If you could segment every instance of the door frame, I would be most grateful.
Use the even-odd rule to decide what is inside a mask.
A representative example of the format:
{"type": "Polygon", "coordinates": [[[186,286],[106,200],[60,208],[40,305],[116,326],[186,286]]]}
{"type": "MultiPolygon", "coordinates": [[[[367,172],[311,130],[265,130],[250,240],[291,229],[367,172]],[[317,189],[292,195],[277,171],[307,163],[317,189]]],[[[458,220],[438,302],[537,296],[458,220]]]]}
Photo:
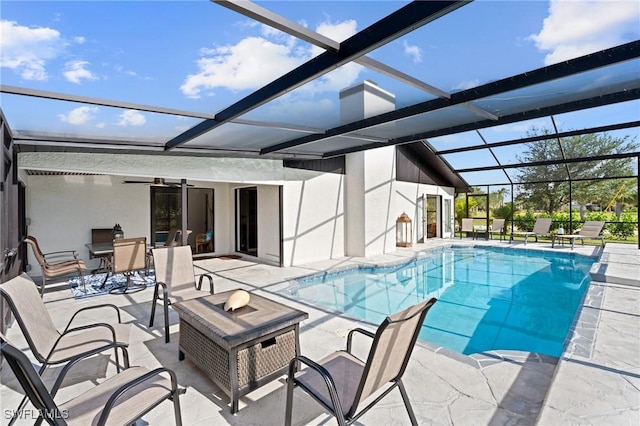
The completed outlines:
{"type": "Polygon", "coordinates": [[[235,251],[241,253],[257,257],[258,255],[258,210],[258,190],[257,186],[249,186],[247,187],[235,188],[234,192],[235,204],[234,208],[235,212],[235,251]],[[248,231],[251,231],[251,223],[255,223],[253,231],[255,235],[255,249],[253,248],[242,249],[241,246],[241,206],[240,204],[242,200],[241,195],[241,191],[255,191],[255,221],[252,222],[250,218],[248,218],[248,231]]]}

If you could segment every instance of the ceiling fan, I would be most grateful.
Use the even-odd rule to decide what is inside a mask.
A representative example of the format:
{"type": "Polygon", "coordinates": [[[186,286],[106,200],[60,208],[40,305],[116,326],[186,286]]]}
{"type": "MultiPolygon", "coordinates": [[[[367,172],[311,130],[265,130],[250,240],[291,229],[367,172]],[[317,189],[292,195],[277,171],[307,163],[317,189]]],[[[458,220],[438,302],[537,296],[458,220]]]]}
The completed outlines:
{"type": "MultiPolygon", "coordinates": [[[[165,182],[165,178],[154,178],[153,181],[146,181],[126,180],[122,182],[125,184],[147,184],[152,186],[175,187],[180,187],[182,183],[178,182],[165,182]]],[[[188,184],[186,185],[190,187],[194,185],[188,184]]]]}

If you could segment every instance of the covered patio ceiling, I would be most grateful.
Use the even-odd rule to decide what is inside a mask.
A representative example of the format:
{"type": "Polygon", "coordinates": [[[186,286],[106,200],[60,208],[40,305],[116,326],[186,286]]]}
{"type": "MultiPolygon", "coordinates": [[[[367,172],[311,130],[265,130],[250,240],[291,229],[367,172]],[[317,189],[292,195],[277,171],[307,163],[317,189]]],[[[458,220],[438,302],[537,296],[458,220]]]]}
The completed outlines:
{"type": "MultiPolygon", "coordinates": [[[[544,165],[540,163],[521,164],[517,156],[523,143],[545,139],[606,132],[638,138],[640,126],[640,39],[547,66],[525,70],[512,75],[496,75],[469,88],[445,91],[430,82],[374,59],[384,49],[408,36],[413,38],[446,37],[445,31],[459,31],[455,21],[461,13],[482,13],[483,2],[456,1],[393,3],[399,7],[343,41],[336,41],[254,3],[243,1],[215,1],[206,6],[252,19],[322,50],[310,59],[256,90],[240,96],[216,112],[196,111],[88,96],[80,88],[74,93],[51,92],[40,88],[6,84],[1,85],[2,112],[11,128],[17,152],[44,152],[48,151],[205,156],[223,156],[278,159],[324,159],[390,145],[407,145],[435,170],[450,169],[451,181],[455,187],[516,183],[512,169],[544,165]],[[336,92],[332,110],[298,115],[295,110],[283,108],[284,99],[321,83],[337,70],[354,64],[367,70],[365,76],[396,95],[396,110],[341,124],[336,92]],[[159,123],[151,132],[81,126],[63,126],[57,118],[64,109],[73,104],[144,113],[159,123]],[[518,123],[523,135],[505,140],[499,129],[518,123]],[[536,134],[535,129],[547,129],[546,135],[536,134]],[[174,124],[180,120],[180,131],[174,124]]],[[[640,154],[635,150],[596,158],[550,158],[544,163],[553,164],[636,157],[640,154]]]]}

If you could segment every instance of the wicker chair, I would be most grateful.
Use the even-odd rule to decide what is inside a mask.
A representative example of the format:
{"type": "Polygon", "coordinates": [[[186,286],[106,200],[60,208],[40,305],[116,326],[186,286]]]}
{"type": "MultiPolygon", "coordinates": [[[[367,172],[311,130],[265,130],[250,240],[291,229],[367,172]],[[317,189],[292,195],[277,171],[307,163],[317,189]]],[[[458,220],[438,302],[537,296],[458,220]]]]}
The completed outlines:
{"type": "MultiPolygon", "coordinates": [[[[120,311],[115,305],[109,304],[96,305],[83,308],[74,313],[63,331],[59,333],[33,282],[27,274],[23,274],[4,283],[0,284],[0,295],[4,298],[37,362],[41,364],[38,374],[42,375],[48,366],[66,364],[58,376],[54,388],[58,388],[61,384],[68,369],[77,362],[89,356],[113,349],[115,354],[116,370],[120,371],[118,348],[122,351],[124,368],[129,367],[128,351],[130,325],[121,323],[120,311]],[[72,327],[73,321],[80,312],[98,308],[107,309],[114,309],[117,317],[117,323],[110,324],[103,319],[98,323],[72,327]]],[[[20,408],[24,407],[25,397],[20,408]]]]}
{"type": "Polygon", "coordinates": [[[346,351],[337,351],[317,362],[311,360],[303,356],[298,356],[291,360],[288,373],[285,424],[291,426],[294,387],[298,386],[307,392],[337,419],[340,425],[352,424],[397,386],[400,391],[412,424],[417,426],[417,421],[405,389],[401,380],[428,310],[437,301],[433,297],[386,318],[378,328],[375,334],[359,328],[351,330],[348,335],[346,351]],[[351,354],[352,340],[355,331],[374,339],[366,362],[351,354]],[[391,385],[365,407],[361,410],[357,411],[359,405],[372,395],[382,389],[387,385],[391,385]],[[296,373],[299,362],[309,367],[296,373]]]}
{"type": "Polygon", "coordinates": [[[157,301],[163,301],[164,324],[165,340],[166,344],[170,341],[168,312],[168,308],[170,304],[203,296],[214,293],[213,278],[207,274],[201,275],[196,285],[191,247],[187,245],[178,247],[152,249],[153,254],[156,280],[152,304],[149,327],[153,326],[157,301]],[[209,279],[209,293],[201,291],[202,282],[205,277],[209,279]]]}
{"type": "Polygon", "coordinates": [[[40,416],[36,424],[43,420],[52,425],[80,425],[131,424],[167,399],[172,400],[174,405],[175,424],[182,425],[179,395],[183,390],[178,388],[174,372],[165,368],[159,368],[151,371],[143,367],[131,367],[102,382],[95,387],[64,403],[58,404],[53,400],[58,388],[48,390],[25,354],[6,341],[6,339],[0,338],[0,351],[14,373],[18,381],[40,416]]]}
{"type": "Polygon", "coordinates": [[[196,240],[196,253],[202,253],[205,249],[212,252],[213,238],[213,230],[210,230],[206,233],[201,233],[197,235],[196,240]]]}
{"type": "Polygon", "coordinates": [[[72,250],[43,253],[39,246],[38,242],[34,236],[26,236],[23,241],[31,247],[36,258],[41,268],[42,274],[41,292],[41,297],[43,297],[47,278],[51,278],[78,273],[84,288],[87,289],[82,272],[88,269],[84,262],[77,257],[77,252],[72,250]]]}

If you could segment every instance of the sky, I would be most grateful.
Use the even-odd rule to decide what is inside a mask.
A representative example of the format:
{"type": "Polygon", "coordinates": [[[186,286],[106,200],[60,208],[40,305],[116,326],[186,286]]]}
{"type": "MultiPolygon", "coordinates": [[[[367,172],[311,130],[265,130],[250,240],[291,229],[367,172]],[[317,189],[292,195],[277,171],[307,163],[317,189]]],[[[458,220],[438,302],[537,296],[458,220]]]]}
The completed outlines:
{"type": "MultiPolygon", "coordinates": [[[[0,82],[7,85],[214,114],[322,52],[323,50],[208,1],[2,1],[0,8],[0,82]]],[[[369,56],[447,92],[462,90],[624,43],[640,39],[640,1],[580,1],[576,0],[526,1],[475,1],[370,53],[369,56]]],[[[2,109],[12,129],[27,129],[89,135],[110,134],[124,137],[134,135],[166,140],[198,123],[199,119],[170,117],[139,111],[15,97],[2,94],[2,109]]],[[[245,118],[329,127],[338,124],[338,91],[368,78],[395,95],[398,108],[428,99],[434,96],[351,62],[249,113],[245,118]]],[[[407,3],[398,1],[259,1],[259,5],[337,41],[344,40],[407,3]]],[[[550,124],[546,121],[512,125],[485,132],[489,141],[522,137],[523,129],[550,124]]],[[[588,127],[604,112],[594,111],[591,116],[558,118],[561,129],[588,127]]],[[[639,120],[638,102],[610,107],[603,114],[639,120]]],[[[436,142],[451,147],[458,143],[454,135],[436,142]]]]}

